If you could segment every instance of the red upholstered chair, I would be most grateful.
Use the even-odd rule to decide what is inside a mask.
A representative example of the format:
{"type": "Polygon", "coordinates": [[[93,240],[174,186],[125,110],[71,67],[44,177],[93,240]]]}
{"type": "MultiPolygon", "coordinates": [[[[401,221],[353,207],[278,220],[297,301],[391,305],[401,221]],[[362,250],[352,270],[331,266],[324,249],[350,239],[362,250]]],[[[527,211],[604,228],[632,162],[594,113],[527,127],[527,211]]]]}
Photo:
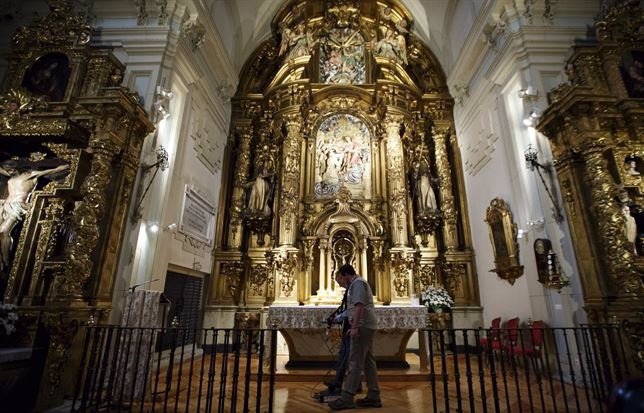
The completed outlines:
{"type": "Polygon", "coordinates": [[[544,325],[543,321],[537,320],[530,326],[530,343],[521,343],[512,347],[511,352],[513,355],[531,357],[540,357],[544,338],[544,325]]]}
{"type": "Polygon", "coordinates": [[[541,351],[544,340],[544,325],[543,321],[537,320],[530,327],[530,342],[523,342],[513,345],[509,352],[513,359],[521,357],[525,360],[529,360],[532,362],[533,368],[536,374],[540,374],[542,367],[541,351]]]}
{"type": "Polygon", "coordinates": [[[501,336],[500,331],[501,317],[497,317],[492,320],[490,330],[488,336],[479,338],[479,345],[484,349],[489,347],[492,351],[496,351],[501,349],[501,336]]]}
{"type": "Polygon", "coordinates": [[[508,320],[506,324],[506,330],[505,341],[503,344],[503,350],[510,353],[517,343],[519,331],[518,329],[519,325],[519,318],[515,316],[515,318],[508,320]]]}

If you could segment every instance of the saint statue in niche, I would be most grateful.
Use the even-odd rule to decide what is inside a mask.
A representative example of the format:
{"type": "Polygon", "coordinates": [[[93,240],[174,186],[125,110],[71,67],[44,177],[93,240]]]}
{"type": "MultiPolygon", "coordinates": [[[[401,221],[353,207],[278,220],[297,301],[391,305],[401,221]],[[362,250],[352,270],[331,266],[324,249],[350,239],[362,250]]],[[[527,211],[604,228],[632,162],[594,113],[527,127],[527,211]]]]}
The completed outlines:
{"type": "Polygon", "coordinates": [[[247,209],[250,214],[270,215],[271,213],[269,202],[272,196],[273,186],[273,178],[274,174],[268,166],[266,161],[260,161],[254,180],[248,183],[247,185],[250,189],[250,193],[248,199],[247,209]]]}
{"type": "Polygon", "coordinates": [[[4,162],[0,168],[0,174],[7,178],[6,184],[7,190],[6,196],[0,200],[0,270],[4,271],[8,268],[13,241],[11,237],[11,232],[18,222],[21,221],[28,211],[28,206],[29,196],[36,187],[39,178],[47,176],[53,177],[58,173],[68,170],[70,165],[64,164],[54,168],[42,170],[35,169],[33,165],[11,160],[4,162]]]}
{"type": "Polygon", "coordinates": [[[628,204],[623,204],[622,211],[626,221],[625,231],[627,240],[628,240],[630,247],[635,255],[637,255],[636,240],[637,242],[637,225],[635,219],[631,214],[631,210],[628,204]]]}
{"type": "Polygon", "coordinates": [[[427,160],[422,159],[419,161],[414,163],[412,171],[412,180],[414,192],[414,197],[416,201],[417,208],[419,213],[423,214],[437,210],[437,202],[435,193],[431,183],[431,174],[427,160]]]}

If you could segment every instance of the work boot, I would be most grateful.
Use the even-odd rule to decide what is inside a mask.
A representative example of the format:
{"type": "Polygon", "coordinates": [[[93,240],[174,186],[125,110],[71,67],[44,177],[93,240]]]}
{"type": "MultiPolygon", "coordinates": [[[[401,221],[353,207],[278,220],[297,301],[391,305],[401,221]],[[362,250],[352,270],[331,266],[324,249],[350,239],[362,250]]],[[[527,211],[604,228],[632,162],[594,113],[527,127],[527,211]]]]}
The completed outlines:
{"type": "Polygon", "coordinates": [[[382,407],[382,404],[380,399],[372,399],[368,397],[358,399],[355,404],[359,407],[374,407],[378,408],[382,407]]]}
{"type": "Polygon", "coordinates": [[[355,402],[351,401],[348,401],[342,398],[338,398],[338,399],[332,401],[328,403],[328,405],[331,409],[336,410],[354,409],[356,406],[355,402]]]}

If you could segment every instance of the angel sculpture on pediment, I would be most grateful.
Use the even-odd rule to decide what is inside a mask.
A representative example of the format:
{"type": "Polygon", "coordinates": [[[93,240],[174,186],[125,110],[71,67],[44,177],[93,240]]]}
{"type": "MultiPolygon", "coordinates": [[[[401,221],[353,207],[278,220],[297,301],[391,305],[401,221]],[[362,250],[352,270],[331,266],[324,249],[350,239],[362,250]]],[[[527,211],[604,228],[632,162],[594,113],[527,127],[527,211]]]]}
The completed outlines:
{"type": "Polygon", "coordinates": [[[279,55],[282,56],[288,51],[287,58],[290,59],[308,55],[310,55],[316,43],[312,32],[306,30],[306,26],[303,22],[299,22],[292,31],[284,23],[282,27],[282,38],[280,46],[279,55]]]}
{"type": "Polygon", "coordinates": [[[391,59],[401,64],[408,65],[405,34],[408,32],[406,21],[403,19],[396,23],[393,22],[391,8],[387,7],[381,14],[381,27],[380,25],[381,38],[374,44],[374,54],[377,56],[391,59]]]}

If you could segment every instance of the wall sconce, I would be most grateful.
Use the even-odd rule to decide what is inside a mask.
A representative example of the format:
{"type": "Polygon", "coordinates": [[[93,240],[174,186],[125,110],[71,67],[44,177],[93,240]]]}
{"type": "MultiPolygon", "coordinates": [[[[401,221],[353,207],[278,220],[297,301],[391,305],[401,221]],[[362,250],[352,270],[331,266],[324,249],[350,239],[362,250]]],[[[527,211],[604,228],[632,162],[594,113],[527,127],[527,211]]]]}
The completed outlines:
{"type": "Polygon", "coordinates": [[[162,227],[161,228],[157,222],[152,222],[149,226],[149,230],[153,233],[158,233],[161,229],[163,232],[168,231],[175,232],[177,228],[177,223],[173,223],[162,227]]]}
{"type": "Polygon", "coordinates": [[[148,228],[151,233],[158,233],[158,232],[160,228],[157,222],[153,222],[149,224],[148,228]]]}
{"type": "Polygon", "coordinates": [[[555,222],[559,223],[563,221],[563,215],[561,212],[560,206],[554,195],[550,189],[543,176],[541,170],[546,171],[552,182],[552,166],[549,162],[544,164],[540,163],[538,159],[538,153],[534,147],[530,144],[529,144],[524,154],[526,166],[530,171],[534,172],[536,171],[553,205],[553,217],[555,222]]]}
{"type": "Polygon", "coordinates": [[[526,225],[531,229],[529,230],[536,229],[542,229],[544,226],[544,219],[540,218],[541,219],[532,220],[528,220],[526,221],[526,225]]]}
{"type": "Polygon", "coordinates": [[[519,90],[518,95],[522,100],[534,101],[538,99],[538,94],[539,96],[538,90],[532,86],[528,86],[527,88],[519,90]]]}
{"type": "Polygon", "coordinates": [[[156,151],[156,162],[152,164],[141,164],[140,168],[143,173],[139,182],[139,187],[137,192],[139,192],[143,184],[145,177],[150,170],[154,168],[154,172],[145,189],[137,200],[133,209],[132,216],[132,222],[134,223],[142,217],[142,204],[148,192],[150,187],[156,176],[159,170],[164,171],[169,167],[168,158],[168,152],[160,144],[156,151]]]}
{"type": "Polygon", "coordinates": [[[527,117],[523,119],[523,124],[527,127],[534,127],[536,124],[538,120],[542,115],[542,113],[538,108],[534,107],[529,113],[527,117]]]}

